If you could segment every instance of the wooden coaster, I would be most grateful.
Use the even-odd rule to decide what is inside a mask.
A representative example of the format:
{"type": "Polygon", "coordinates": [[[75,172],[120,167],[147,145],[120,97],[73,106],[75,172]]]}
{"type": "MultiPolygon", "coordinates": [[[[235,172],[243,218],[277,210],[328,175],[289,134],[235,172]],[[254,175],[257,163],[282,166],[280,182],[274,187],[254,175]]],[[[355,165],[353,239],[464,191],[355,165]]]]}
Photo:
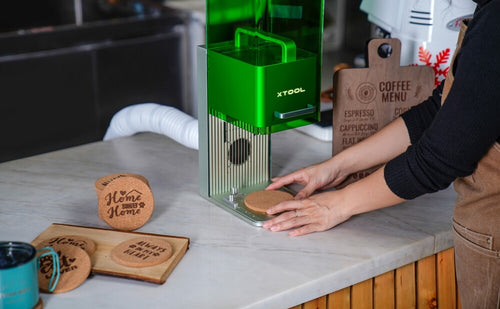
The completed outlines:
{"type": "MultiPolygon", "coordinates": [[[[89,256],[86,251],[76,246],[55,244],[51,247],[59,254],[60,273],[60,277],[56,287],[52,293],[63,293],[74,289],[84,282],[89,276],[91,269],[91,261],[89,256]]],[[[53,262],[52,257],[50,255],[40,258],[40,266],[38,273],[39,288],[44,292],[49,292],[49,283],[53,269],[53,262]]]]}
{"type": "Polygon", "coordinates": [[[114,173],[116,174],[112,174],[104,176],[100,178],[95,181],[94,186],[95,189],[98,197],[102,191],[109,183],[115,179],[123,177],[135,177],[147,184],[149,187],[149,183],[147,179],[143,176],[138,174],[130,173],[114,173]]]}
{"type": "Polygon", "coordinates": [[[56,244],[63,245],[70,245],[78,247],[86,251],[89,256],[90,256],[94,253],[96,249],[96,243],[89,238],[84,236],[74,235],[65,235],[63,236],[59,236],[44,240],[37,245],[36,248],[39,249],[46,246],[52,246],[56,244]]]}
{"type": "Polygon", "coordinates": [[[154,201],[152,192],[148,185],[138,178],[129,176],[124,176],[113,180],[106,185],[100,194],[98,200],[98,209],[100,218],[112,227],[121,230],[134,230],[144,225],[152,215],[154,207],[154,201]]]}
{"type": "Polygon", "coordinates": [[[151,237],[139,237],[122,242],[112,249],[111,256],[114,261],[122,265],[132,267],[144,267],[153,266],[167,261],[173,255],[173,249],[171,245],[168,241],[151,237]]]}
{"type": "Polygon", "coordinates": [[[287,192],[282,191],[278,190],[263,190],[259,191],[256,191],[249,194],[244,198],[244,203],[247,208],[252,211],[260,213],[264,213],[271,207],[276,205],[281,202],[288,200],[294,200],[293,195],[287,192]]]}

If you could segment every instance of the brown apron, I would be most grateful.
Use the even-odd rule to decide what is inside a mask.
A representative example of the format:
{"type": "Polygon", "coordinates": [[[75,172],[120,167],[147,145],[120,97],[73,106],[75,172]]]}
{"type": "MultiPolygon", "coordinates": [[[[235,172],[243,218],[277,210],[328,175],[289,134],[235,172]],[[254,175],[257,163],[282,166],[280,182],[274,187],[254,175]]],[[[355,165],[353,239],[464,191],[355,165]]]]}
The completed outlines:
{"type": "MultiPolygon", "coordinates": [[[[454,183],[454,187],[457,192],[457,200],[453,216],[453,221],[456,273],[462,309],[477,308],[500,308],[500,145],[497,141],[479,162],[477,167],[472,175],[462,178],[458,178],[454,183]]],[[[456,56],[461,46],[464,34],[467,29],[466,21],[462,23],[456,49],[443,89],[442,102],[443,104],[454,80],[452,67],[456,56]]]]}

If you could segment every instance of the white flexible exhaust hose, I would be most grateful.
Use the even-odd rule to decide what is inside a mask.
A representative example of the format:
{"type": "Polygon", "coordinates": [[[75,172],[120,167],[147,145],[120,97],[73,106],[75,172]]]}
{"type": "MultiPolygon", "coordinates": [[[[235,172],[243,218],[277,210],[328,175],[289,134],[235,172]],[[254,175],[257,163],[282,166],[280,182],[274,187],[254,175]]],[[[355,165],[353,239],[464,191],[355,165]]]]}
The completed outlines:
{"type": "Polygon", "coordinates": [[[152,132],[164,135],[189,148],[198,149],[198,120],[173,107],[152,103],[142,103],[126,107],[117,112],[112,118],[103,140],[109,140],[120,137],[133,135],[140,132],[152,132]]]}

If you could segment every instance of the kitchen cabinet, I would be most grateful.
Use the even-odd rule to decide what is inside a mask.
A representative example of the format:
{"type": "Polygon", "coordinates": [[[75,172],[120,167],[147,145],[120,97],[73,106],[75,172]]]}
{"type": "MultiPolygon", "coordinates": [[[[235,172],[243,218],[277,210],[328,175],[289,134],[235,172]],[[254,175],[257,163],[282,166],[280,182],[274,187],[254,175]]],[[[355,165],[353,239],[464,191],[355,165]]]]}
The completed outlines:
{"type": "Polygon", "coordinates": [[[145,17],[132,17],[88,22],[80,25],[63,25],[12,32],[0,33],[0,135],[1,139],[0,162],[101,140],[113,115],[122,108],[134,104],[152,102],[182,109],[187,90],[184,63],[185,35],[183,25],[183,17],[172,13],[145,17]]]}
{"type": "Polygon", "coordinates": [[[411,308],[461,308],[458,291],[455,280],[454,261],[454,249],[450,248],[393,270],[315,299],[290,308],[293,309],[339,309],[362,308],[372,309],[411,308]]]}

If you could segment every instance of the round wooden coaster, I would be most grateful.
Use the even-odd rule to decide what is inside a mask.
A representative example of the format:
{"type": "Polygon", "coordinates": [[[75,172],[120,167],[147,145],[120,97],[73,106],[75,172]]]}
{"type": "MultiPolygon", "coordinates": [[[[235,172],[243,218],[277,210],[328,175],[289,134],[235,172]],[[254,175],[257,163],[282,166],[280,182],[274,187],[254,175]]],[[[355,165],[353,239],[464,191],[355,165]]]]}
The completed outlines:
{"type": "Polygon", "coordinates": [[[168,241],[151,237],[139,237],[122,242],[112,249],[111,256],[114,261],[122,265],[132,267],[144,267],[153,266],[167,261],[173,255],[173,249],[171,245],[168,241]]]}
{"type": "Polygon", "coordinates": [[[113,180],[104,188],[99,196],[98,201],[99,217],[112,227],[121,230],[134,230],[144,225],[152,215],[154,207],[154,200],[152,192],[147,184],[135,177],[125,176],[113,180]]]}
{"type": "Polygon", "coordinates": [[[90,256],[94,253],[96,249],[96,243],[89,238],[84,236],[74,235],[62,235],[64,236],[59,236],[44,240],[39,243],[35,248],[39,249],[46,246],[51,246],[56,244],[63,245],[70,245],[78,247],[86,251],[89,256],[90,256]]]}
{"type": "MultiPolygon", "coordinates": [[[[60,277],[56,287],[52,293],[63,293],[74,289],[84,282],[89,276],[91,269],[91,261],[89,256],[84,250],[76,246],[55,244],[51,247],[59,254],[60,273],[60,277]]],[[[49,283],[53,269],[53,262],[52,257],[49,255],[40,259],[40,267],[38,271],[38,279],[40,291],[49,292],[49,283]]]]}
{"type": "Polygon", "coordinates": [[[94,186],[95,189],[98,197],[102,191],[109,183],[115,179],[123,177],[135,177],[147,184],[149,187],[149,183],[147,179],[143,176],[138,174],[130,173],[114,173],[116,174],[112,174],[104,176],[100,178],[95,181],[94,186]]]}
{"type": "Polygon", "coordinates": [[[287,192],[282,191],[278,190],[262,190],[253,192],[245,196],[244,201],[245,206],[250,210],[256,212],[260,213],[264,213],[271,207],[276,205],[281,202],[288,200],[293,200],[293,195],[287,192]]]}

